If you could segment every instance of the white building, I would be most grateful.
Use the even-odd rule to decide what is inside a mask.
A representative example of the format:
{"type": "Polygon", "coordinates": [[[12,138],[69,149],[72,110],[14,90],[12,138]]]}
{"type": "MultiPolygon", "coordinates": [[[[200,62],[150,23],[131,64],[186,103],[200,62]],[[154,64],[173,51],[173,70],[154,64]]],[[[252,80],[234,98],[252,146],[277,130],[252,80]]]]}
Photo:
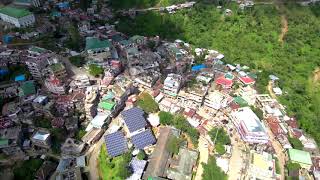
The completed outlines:
{"type": "Polygon", "coordinates": [[[259,119],[253,111],[248,107],[244,107],[231,112],[230,117],[238,132],[244,141],[248,142],[249,143],[259,143],[263,144],[268,142],[269,138],[265,129],[265,126],[261,123],[259,119]]]}
{"type": "Polygon", "coordinates": [[[168,95],[176,97],[181,87],[182,81],[182,76],[177,74],[168,74],[167,78],[164,81],[163,92],[168,95]]]}
{"type": "Polygon", "coordinates": [[[1,20],[12,24],[16,26],[17,27],[26,27],[34,24],[35,22],[35,17],[32,13],[27,10],[10,7],[6,6],[8,7],[1,8],[0,11],[0,16],[1,20]]]}
{"type": "Polygon", "coordinates": [[[218,91],[209,91],[207,95],[205,96],[204,105],[210,108],[212,108],[218,110],[221,108],[223,108],[227,107],[230,102],[232,101],[232,97],[226,94],[224,94],[218,91]]]}
{"type": "Polygon", "coordinates": [[[255,104],[256,100],[257,92],[255,89],[250,86],[243,86],[245,87],[241,87],[239,90],[239,94],[250,106],[255,104]]]}

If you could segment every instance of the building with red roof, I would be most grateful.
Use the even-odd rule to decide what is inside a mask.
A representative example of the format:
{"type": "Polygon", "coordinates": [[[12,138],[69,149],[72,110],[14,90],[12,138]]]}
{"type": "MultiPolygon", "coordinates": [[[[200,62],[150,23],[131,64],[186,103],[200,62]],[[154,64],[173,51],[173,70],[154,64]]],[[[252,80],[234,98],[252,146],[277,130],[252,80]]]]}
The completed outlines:
{"type": "Polygon", "coordinates": [[[281,127],[277,119],[273,117],[268,117],[266,120],[272,132],[275,136],[277,136],[281,134],[284,134],[285,133],[281,127]]]}
{"type": "Polygon", "coordinates": [[[222,86],[224,88],[231,88],[233,84],[233,80],[231,79],[226,78],[223,76],[220,77],[215,80],[215,82],[216,84],[222,86]]]}
{"type": "Polygon", "coordinates": [[[241,82],[245,85],[253,85],[255,82],[255,80],[248,76],[243,76],[245,77],[239,77],[240,82],[241,82]]]}
{"type": "Polygon", "coordinates": [[[58,78],[54,76],[50,76],[50,78],[46,79],[45,84],[45,88],[46,86],[47,90],[55,94],[65,94],[66,88],[64,84],[64,83],[61,82],[58,78]]]}

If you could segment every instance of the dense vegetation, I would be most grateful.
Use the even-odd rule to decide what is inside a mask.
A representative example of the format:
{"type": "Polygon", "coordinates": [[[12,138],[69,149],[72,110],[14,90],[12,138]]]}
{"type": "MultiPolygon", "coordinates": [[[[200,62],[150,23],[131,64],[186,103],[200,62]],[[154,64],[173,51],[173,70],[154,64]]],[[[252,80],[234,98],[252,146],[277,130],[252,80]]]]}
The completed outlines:
{"type": "Polygon", "coordinates": [[[23,161],[23,162],[20,166],[16,167],[13,171],[14,175],[14,179],[17,179],[32,180],[36,178],[34,177],[36,172],[41,166],[43,162],[41,159],[29,159],[31,160],[23,161]]]}
{"type": "Polygon", "coordinates": [[[183,10],[171,15],[162,15],[152,12],[137,16],[134,20],[130,19],[122,18],[117,29],[130,35],[141,34],[139,35],[153,36],[158,35],[163,38],[171,40],[179,38],[186,41],[198,47],[205,47],[215,49],[225,54],[225,61],[229,63],[238,63],[247,65],[258,75],[257,88],[260,93],[267,93],[268,75],[275,74],[280,78],[279,85],[286,94],[279,98],[282,103],[286,105],[288,114],[292,116],[296,116],[301,127],[314,137],[320,143],[320,126],[316,125],[320,122],[320,109],[318,108],[320,104],[320,96],[318,83],[312,77],[314,69],[320,65],[320,40],[319,36],[320,22],[319,14],[320,10],[320,5],[307,7],[300,7],[291,3],[290,5],[284,5],[284,12],[288,20],[289,30],[284,39],[284,42],[279,41],[279,36],[281,32],[281,15],[274,5],[257,5],[253,8],[244,12],[238,9],[236,4],[229,5],[233,11],[233,15],[228,17],[224,16],[222,11],[216,9],[214,5],[204,5],[200,4],[189,10],[183,10]]]}
{"type": "Polygon", "coordinates": [[[175,136],[174,136],[170,137],[170,138],[166,147],[166,148],[170,153],[177,154],[179,153],[180,146],[183,141],[183,140],[175,136]]]}
{"type": "Polygon", "coordinates": [[[90,64],[89,67],[89,73],[93,76],[97,77],[102,74],[103,74],[104,70],[103,68],[95,64],[90,64]]]}
{"type": "Polygon", "coordinates": [[[293,147],[295,149],[303,150],[303,146],[304,147],[300,140],[296,138],[289,137],[288,139],[290,143],[293,147]]]}
{"type": "Polygon", "coordinates": [[[147,113],[154,113],[158,111],[159,110],[159,106],[158,105],[155,101],[150,94],[146,93],[145,94],[144,92],[140,94],[137,102],[137,105],[147,113]]]}
{"type": "Polygon", "coordinates": [[[144,8],[157,7],[161,6],[163,7],[175,4],[186,2],[186,0],[111,0],[109,1],[112,8],[117,9],[121,9],[140,8],[144,8]]]}
{"type": "Polygon", "coordinates": [[[173,126],[178,129],[187,134],[190,138],[193,144],[193,145],[197,146],[199,137],[199,133],[196,129],[192,127],[186,119],[186,118],[179,114],[173,115],[167,112],[161,111],[159,113],[160,122],[162,125],[166,125],[173,126]]]}
{"type": "Polygon", "coordinates": [[[99,168],[101,176],[103,180],[110,180],[108,179],[120,180],[125,179],[131,175],[132,173],[128,167],[128,165],[131,160],[131,152],[126,153],[120,156],[112,158],[108,156],[105,146],[102,146],[99,156],[98,160],[99,162],[99,168]]]}
{"type": "Polygon", "coordinates": [[[77,67],[81,67],[86,63],[85,58],[79,55],[77,56],[75,56],[69,57],[69,61],[75,66],[77,67]]]}
{"type": "Polygon", "coordinates": [[[213,129],[208,132],[210,133],[208,133],[213,143],[214,141],[215,145],[215,150],[218,154],[222,155],[225,154],[226,151],[225,150],[224,145],[228,145],[232,142],[231,141],[228,134],[227,133],[223,128],[213,128],[213,129]]]}
{"type": "Polygon", "coordinates": [[[227,176],[216,164],[216,160],[214,156],[210,156],[207,164],[203,163],[202,162],[203,170],[202,179],[205,180],[211,180],[216,179],[223,180],[227,180],[227,176]]]}

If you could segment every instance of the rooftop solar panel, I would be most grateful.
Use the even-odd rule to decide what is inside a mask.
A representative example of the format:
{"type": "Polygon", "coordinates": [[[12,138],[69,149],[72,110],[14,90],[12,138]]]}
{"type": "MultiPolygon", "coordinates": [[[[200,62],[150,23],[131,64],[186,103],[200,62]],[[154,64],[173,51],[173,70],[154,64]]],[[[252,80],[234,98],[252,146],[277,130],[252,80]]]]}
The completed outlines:
{"type": "Polygon", "coordinates": [[[155,143],[156,141],[156,140],[150,129],[148,129],[140,133],[133,136],[132,137],[132,142],[137,149],[142,149],[146,147],[155,143]]]}
{"type": "Polygon", "coordinates": [[[123,132],[119,131],[112,133],[105,136],[105,141],[108,154],[109,155],[112,157],[114,157],[120,155],[124,153],[128,150],[127,141],[124,136],[123,132]]]}
{"type": "Polygon", "coordinates": [[[130,132],[131,133],[143,128],[147,125],[147,123],[143,115],[144,115],[144,111],[139,108],[135,107],[128,110],[122,112],[121,115],[123,116],[125,123],[128,128],[130,132]]]}

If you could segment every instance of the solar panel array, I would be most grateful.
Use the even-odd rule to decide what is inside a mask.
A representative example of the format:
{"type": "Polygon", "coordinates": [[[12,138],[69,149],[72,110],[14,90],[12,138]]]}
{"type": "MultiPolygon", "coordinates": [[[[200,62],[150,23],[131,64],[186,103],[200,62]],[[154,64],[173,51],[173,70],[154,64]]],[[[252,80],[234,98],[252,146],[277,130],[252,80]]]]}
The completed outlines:
{"type": "Polygon", "coordinates": [[[105,141],[108,154],[109,155],[112,157],[115,157],[124,153],[128,150],[127,141],[125,137],[124,136],[123,132],[119,131],[112,133],[105,136],[105,141]]]}
{"type": "Polygon", "coordinates": [[[155,143],[156,141],[156,140],[150,129],[148,129],[140,133],[133,136],[132,137],[132,142],[137,149],[142,149],[146,147],[155,143]]]}
{"type": "Polygon", "coordinates": [[[142,175],[147,162],[148,161],[142,160],[140,160],[135,157],[135,158],[132,159],[130,163],[130,166],[133,172],[133,174],[128,178],[125,180],[134,180],[141,179],[141,177],[142,175]]]}
{"type": "Polygon", "coordinates": [[[125,123],[128,128],[130,132],[131,133],[143,128],[147,125],[147,123],[143,115],[144,115],[144,111],[139,108],[135,107],[128,110],[122,112],[121,115],[123,116],[125,123]]]}

